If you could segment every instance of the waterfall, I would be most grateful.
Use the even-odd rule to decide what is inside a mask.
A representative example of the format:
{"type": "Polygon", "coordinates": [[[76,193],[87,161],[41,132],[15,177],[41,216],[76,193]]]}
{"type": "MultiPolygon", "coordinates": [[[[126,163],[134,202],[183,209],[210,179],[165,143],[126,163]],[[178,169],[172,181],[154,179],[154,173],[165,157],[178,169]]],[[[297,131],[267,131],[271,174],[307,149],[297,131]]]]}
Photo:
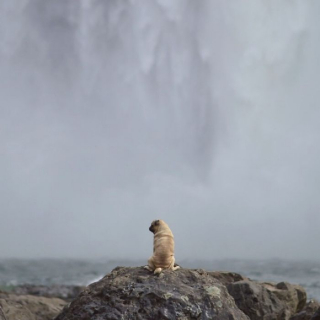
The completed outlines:
{"type": "MultiPolygon", "coordinates": [[[[184,230],[176,231],[182,239],[193,231],[204,234],[198,241],[208,241],[210,234],[217,234],[219,246],[225,248],[225,252],[216,247],[204,249],[198,255],[232,256],[246,253],[250,256],[259,254],[294,257],[298,241],[307,246],[308,240],[297,240],[294,235],[300,227],[315,235],[320,204],[315,191],[319,188],[320,175],[317,169],[319,156],[319,93],[319,4],[298,0],[224,1],[112,0],[2,0],[0,4],[0,142],[3,147],[0,162],[3,179],[0,188],[8,215],[26,210],[25,225],[31,216],[44,224],[48,216],[58,216],[51,227],[52,235],[59,230],[68,230],[67,224],[75,221],[75,231],[89,237],[88,248],[105,239],[104,226],[98,226],[85,215],[90,211],[98,219],[120,223],[125,219],[143,221],[161,216],[178,225],[181,217],[187,220],[184,230]],[[256,231],[264,227],[263,238],[273,229],[274,240],[270,246],[258,241],[253,244],[248,228],[256,231]],[[87,226],[97,228],[96,236],[88,235],[87,226]],[[283,231],[288,242],[282,243],[283,231]]],[[[187,257],[189,249],[178,245],[181,255],[187,257]]],[[[75,236],[70,241],[75,244],[79,239],[75,236]]],[[[122,237],[134,236],[131,231],[122,237]]],[[[312,247],[304,253],[310,254],[312,247]]]]}

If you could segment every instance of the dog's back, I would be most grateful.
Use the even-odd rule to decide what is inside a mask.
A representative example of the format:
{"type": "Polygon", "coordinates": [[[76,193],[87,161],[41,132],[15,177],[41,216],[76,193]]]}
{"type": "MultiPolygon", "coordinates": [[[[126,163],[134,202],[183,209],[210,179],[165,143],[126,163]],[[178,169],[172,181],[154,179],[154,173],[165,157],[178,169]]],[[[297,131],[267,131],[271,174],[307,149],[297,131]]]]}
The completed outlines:
{"type": "Polygon", "coordinates": [[[174,256],[174,238],[172,233],[170,229],[167,224],[163,221],[161,219],[160,226],[161,226],[154,236],[154,251],[153,255],[154,259],[154,263],[159,267],[163,268],[167,268],[171,265],[172,261],[172,257],[174,256]]]}
{"type": "Polygon", "coordinates": [[[174,271],[180,268],[179,266],[175,266],[174,247],[174,238],[172,233],[168,225],[162,220],[154,220],[151,224],[149,229],[154,235],[153,250],[153,254],[148,261],[148,265],[145,268],[157,274],[161,273],[162,269],[169,269],[174,271]]]}

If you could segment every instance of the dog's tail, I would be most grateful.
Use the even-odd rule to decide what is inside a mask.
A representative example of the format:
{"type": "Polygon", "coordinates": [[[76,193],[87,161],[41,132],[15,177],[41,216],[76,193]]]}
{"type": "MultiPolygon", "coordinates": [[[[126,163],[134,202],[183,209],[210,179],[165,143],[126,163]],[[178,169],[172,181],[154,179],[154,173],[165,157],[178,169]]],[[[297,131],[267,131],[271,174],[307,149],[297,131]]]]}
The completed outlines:
{"type": "Polygon", "coordinates": [[[162,272],[162,268],[157,268],[154,270],[154,274],[160,274],[162,272]]]}

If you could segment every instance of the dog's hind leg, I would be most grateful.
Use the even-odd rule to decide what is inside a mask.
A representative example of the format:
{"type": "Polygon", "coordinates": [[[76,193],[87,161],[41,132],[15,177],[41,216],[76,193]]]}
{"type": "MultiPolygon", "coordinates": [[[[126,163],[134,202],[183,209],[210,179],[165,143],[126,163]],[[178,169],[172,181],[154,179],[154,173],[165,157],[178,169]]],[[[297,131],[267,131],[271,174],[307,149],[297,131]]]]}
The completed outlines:
{"type": "Polygon", "coordinates": [[[179,265],[175,265],[175,258],[173,255],[172,260],[172,261],[169,267],[169,269],[174,271],[180,268],[180,266],[179,265]]]}
{"type": "Polygon", "coordinates": [[[162,272],[162,268],[157,268],[154,270],[154,274],[160,274],[162,272]]]}
{"type": "Polygon", "coordinates": [[[153,269],[152,269],[147,265],[148,266],[144,266],[144,268],[150,271],[153,271],[153,269]]]}
{"type": "Polygon", "coordinates": [[[148,265],[144,267],[146,269],[150,271],[154,271],[156,269],[154,265],[152,257],[150,257],[148,261],[148,265]]]}

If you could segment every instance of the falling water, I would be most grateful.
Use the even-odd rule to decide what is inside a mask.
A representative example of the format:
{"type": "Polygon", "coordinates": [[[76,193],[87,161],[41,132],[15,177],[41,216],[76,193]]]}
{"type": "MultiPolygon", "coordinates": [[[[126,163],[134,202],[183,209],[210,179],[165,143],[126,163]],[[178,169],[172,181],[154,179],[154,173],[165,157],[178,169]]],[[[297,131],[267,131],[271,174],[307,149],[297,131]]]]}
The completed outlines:
{"type": "MultiPolygon", "coordinates": [[[[188,239],[190,234],[197,235],[189,246],[176,244],[181,256],[187,257],[190,251],[204,243],[213,244],[195,252],[194,256],[250,256],[312,257],[318,235],[320,202],[317,193],[320,184],[319,163],[319,71],[319,3],[295,0],[238,1],[98,0],[2,0],[0,4],[0,142],[3,147],[0,160],[2,201],[8,225],[18,217],[20,223],[16,231],[20,233],[27,229],[35,235],[25,242],[31,255],[96,253],[123,251],[124,256],[137,248],[131,243],[124,249],[110,240],[120,233],[125,242],[136,236],[135,230],[114,231],[124,223],[147,223],[158,215],[169,219],[176,228],[177,237],[188,239]],[[60,234],[61,242],[69,244],[69,249],[56,245],[55,234],[60,234]],[[39,245],[38,237],[45,229],[49,238],[39,245]],[[299,230],[310,235],[306,238],[297,236],[299,230]],[[108,242],[102,250],[98,244],[108,242]],[[96,221],[106,221],[98,226],[96,221]]],[[[12,239],[12,248],[1,247],[4,253],[20,254],[19,239],[12,239]]],[[[9,239],[11,234],[0,229],[9,239]]],[[[143,242],[143,235],[137,241],[143,242]]]]}

